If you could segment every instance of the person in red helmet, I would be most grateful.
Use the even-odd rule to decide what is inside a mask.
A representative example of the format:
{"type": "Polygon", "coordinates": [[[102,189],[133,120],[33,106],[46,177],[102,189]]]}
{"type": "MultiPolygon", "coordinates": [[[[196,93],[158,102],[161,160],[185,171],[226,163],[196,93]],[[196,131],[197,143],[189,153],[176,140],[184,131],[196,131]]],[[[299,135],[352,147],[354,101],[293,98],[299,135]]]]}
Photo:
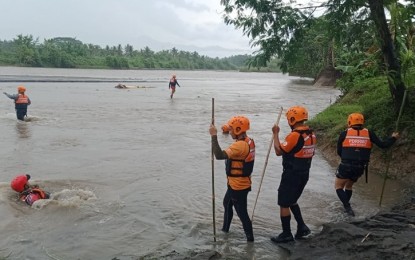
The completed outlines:
{"type": "Polygon", "coordinates": [[[170,96],[172,99],[175,92],[176,86],[177,84],[180,88],[180,86],[176,78],[176,75],[174,74],[173,73],[172,77],[169,82],[169,89],[171,89],[171,94],[170,96]]]}
{"type": "Polygon", "coordinates": [[[249,119],[243,116],[235,116],[230,119],[228,123],[230,134],[235,141],[226,150],[222,150],[218,142],[216,127],[212,124],[209,130],[211,137],[214,154],[217,160],[226,160],[227,190],[223,200],[224,212],[224,219],[222,231],[228,234],[233,216],[233,207],[241,221],[248,242],[254,242],[254,237],[253,233],[252,222],[247,211],[247,197],[250,190],[251,192],[251,175],[253,171],[255,156],[255,143],[246,133],[250,128],[250,124],[249,119]]]}
{"type": "Polygon", "coordinates": [[[373,131],[364,128],[364,116],[360,113],[353,113],[348,116],[347,122],[348,128],[339,135],[337,146],[337,153],[340,157],[341,161],[336,172],[335,185],[336,193],[343,205],[346,213],[351,216],[356,216],[350,204],[350,200],[352,196],[352,185],[368,170],[368,165],[373,144],[375,144],[379,147],[384,149],[392,146],[399,137],[399,132],[393,132],[391,137],[382,142],[373,131]]]}
{"type": "Polygon", "coordinates": [[[30,98],[26,95],[25,94],[26,88],[23,86],[18,86],[17,91],[18,89],[18,94],[9,94],[5,92],[2,92],[9,98],[14,100],[15,104],[16,115],[18,120],[24,121],[24,117],[27,116],[27,109],[31,102],[30,98]]]}
{"type": "Polygon", "coordinates": [[[27,174],[25,175],[19,175],[14,178],[11,182],[11,188],[15,191],[19,193],[19,200],[22,201],[26,202],[29,206],[33,205],[34,202],[40,199],[48,199],[50,198],[50,194],[42,189],[37,185],[30,185],[28,181],[31,177],[31,176],[27,174]]]}
{"type": "Polygon", "coordinates": [[[290,222],[292,213],[297,223],[297,231],[295,235],[295,239],[300,239],[309,235],[311,231],[304,222],[298,201],[309,179],[309,173],[313,156],[315,151],[316,137],[313,131],[305,123],[308,118],[308,111],[303,107],[299,106],[295,106],[288,109],[286,115],[289,126],[292,130],[285,138],[284,142],[280,143],[279,136],[280,127],[276,125],[272,127],[274,146],[275,152],[277,156],[282,156],[283,171],[278,191],[278,204],[280,208],[280,216],[282,227],[282,233],[270,239],[276,243],[285,243],[295,240],[291,232],[291,227],[290,222]]]}

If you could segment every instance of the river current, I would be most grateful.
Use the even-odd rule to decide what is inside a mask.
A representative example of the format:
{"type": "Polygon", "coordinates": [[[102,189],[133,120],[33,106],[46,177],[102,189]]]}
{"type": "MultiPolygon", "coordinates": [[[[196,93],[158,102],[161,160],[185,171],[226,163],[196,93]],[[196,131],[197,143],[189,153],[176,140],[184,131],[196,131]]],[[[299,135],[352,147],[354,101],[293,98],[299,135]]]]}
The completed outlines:
{"type": "MultiPolygon", "coordinates": [[[[25,85],[32,104],[28,110],[28,122],[17,122],[13,102],[3,95],[0,101],[0,128],[1,138],[0,161],[0,258],[15,259],[122,259],[157,258],[172,252],[196,252],[202,250],[215,250],[225,257],[244,259],[286,259],[284,251],[270,241],[270,237],[282,232],[276,194],[282,171],[281,159],[271,151],[265,171],[264,167],[272,135],[271,128],[277,119],[279,109],[297,105],[306,106],[311,118],[334,102],[340,93],[332,87],[312,87],[310,80],[274,73],[250,73],[211,71],[175,71],[179,83],[174,98],[170,99],[168,80],[173,72],[164,70],[91,70],[0,67],[0,92],[15,93],[17,85],[25,85]],[[248,196],[248,211],[252,212],[263,171],[265,173],[255,210],[254,227],[255,243],[247,244],[239,219],[235,215],[229,235],[220,232],[223,214],[222,199],[227,187],[223,161],[215,161],[212,169],[210,136],[208,131],[212,116],[212,98],[214,98],[214,119],[218,128],[234,115],[245,115],[251,120],[251,128],[247,134],[255,140],[257,153],[252,181],[252,191],[248,196]],[[15,193],[10,187],[11,178],[19,174],[30,174],[33,182],[52,193],[52,199],[37,202],[31,207],[19,202],[15,193]],[[213,201],[215,211],[217,242],[213,242],[213,201]],[[140,87],[133,89],[118,89],[113,87],[119,83],[140,87]],[[214,172],[214,200],[212,200],[212,172],[214,172]]],[[[320,231],[323,223],[340,221],[348,218],[344,213],[334,190],[335,165],[330,165],[318,150],[312,164],[309,182],[299,202],[307,225],[316,233],[320,231]]],[[[367,185],[362,178],[356,186],[352,201],[358,219],[367,217],[379,211],[378,203],[382,180],[372,175],[367,185]]],[[[386,188],[383,206],[388,206],[399,197],[398,186],[391,180],[386,188]]],[[[219,133],[219,143],[224,150],[232,141],[230,136],[219,133]]],[[[282,138],[290,131],[283,113],[280,123],[282,138]]]]}

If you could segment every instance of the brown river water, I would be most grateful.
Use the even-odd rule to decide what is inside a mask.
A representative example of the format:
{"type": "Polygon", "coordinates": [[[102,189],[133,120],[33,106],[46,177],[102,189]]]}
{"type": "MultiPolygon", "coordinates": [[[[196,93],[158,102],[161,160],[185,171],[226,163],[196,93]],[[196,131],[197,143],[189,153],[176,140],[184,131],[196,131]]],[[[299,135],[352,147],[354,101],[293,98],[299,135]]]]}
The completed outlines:
{"type": "MultiPolygon", "coordinates": [[[[279,107],[305,105],[311,118],[331,104],[340,94],[338,90],[328,87],[312,87],[309,80],[273,73],[250,73],[211,71],[175,71],[180,84],[173,99],[169,97],[168,80],[173,72],[162,70],[144,70],[136,71],[49,69],[0,67],[0,92],[15,93],[17,85],[24,84],[33,103],[28,110],[28,122],[17,122],[12,101],[3,95],[0,99],[0,130],[1,138],[0,161],[0,258],[18,259],[122,259],[157,258],[172,252],[196,252],[202,250],[212,250],[241,259],[283,259],[287,257],[282,249],[271,242],[270,238],[281,231],[277,198],[277,189],[281,175],[281,159],[271,151],[255,211],[254,226],[255,243],[247,245],[239,219],[235,216],[230,233],[226,235],[220,232],[223,212],[222,199],[227,187],[223,161],[214,161],[215,208],[217,241],[213,242],[212,185],[212,170],[210,136],[208,131],[212,116],[212,98],[215,99],[215,121],[218,128],[233,115],[246,115],[251,121],[250,136],[255,139],[257,150],[252,189],[248,197],[248,211],[252,212],[272,135],[271,128],[278,116],[279,107]],[[37,202],[31,207],[18,202],[10,186],[11,178],[22,173],[31,174],[33,181],[52,193],[52,199],[37,202]],[[118,83],[141,86],[136,89],[115,89],[118,83]]],[[[312,164],[309,182],[299,202],[306,222],[314,233],[320,232],[323,223],[347,220],[333,188],[335,166],[329,164],[318,150],[312,164]]],[[[358,219],[372,215],[380,210],[378,204],[382,181],[379,177],[371,176],[367,185],[362,178],[356,186],[352,201],[358,219]]],[[[382,207],[387,207],[400,199],[399,183],[388,181],[382,207]]],[[[224,150],[232,141],[231,136],[219,134],[219,142],[224,150]]],[[[282,137],[289,133],[289,128],[283,115],[280,122],[282,137]]]]}

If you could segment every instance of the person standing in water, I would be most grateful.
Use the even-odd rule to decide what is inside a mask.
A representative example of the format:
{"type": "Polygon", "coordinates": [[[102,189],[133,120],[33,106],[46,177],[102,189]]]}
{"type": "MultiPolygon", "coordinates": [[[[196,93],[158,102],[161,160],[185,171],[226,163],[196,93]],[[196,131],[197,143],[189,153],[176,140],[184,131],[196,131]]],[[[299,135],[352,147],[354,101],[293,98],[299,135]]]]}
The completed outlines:
{"type": "Polygon", "coordinates": [[[9,98],[14,100],[17,119],[20,120],[24,121],[24,117],[27,116],[27,108],[31,103],[31,101],[27,95],[25,95],[26,88],[23,86],[18,86],[17,91],[18,89],[18,94],[9,94],[5,92],[2,92],[9,98]]]}
{"type": "Polygon", "coordinates": [[[253,171],[255,156],[255,144],[253,139],[249,138],[246,133],[250,128],[250,124],[249,119],[243,116],[235,116],[230,119],[228,123],[230,134],[235,141],[226,150],[222,150],[218,142],[217,131],[216,127],[212,124],[209,130],[211,137],[214,154],[217,160],[226,160],[227,190],[223,200],[224,212],[224,219],[222,231],[228,234],[233,216],[233,207],[241,221],[248,242],[254,242],[254,237],[253,233],[252,222],[247,211],[247,197],[250,190],[251,192],[251,174],[253,171]]]}
{"type": "Polygon", "coordinates": [[[171,94],[170,96],[172,99],[175,92],[176,86],[177,84],[180,88],[180,86],[176,78],[176,75],[174,74],[173,73],[172,77],[169,82],[169,89],[171,89],[171,94]]]}
{"type": "Polygon", "coordinates": [[[308,117],[308,111],[303,107],[299,106],[295,106],[288,109],[286,115],[289,126],[292,130],[285,138],[284,142],[280,144],[279,135],[280,128],[276,124],[272,127],[274,146],[275,152],[277,156],[282,156],[283,171],[278,191],[278,204],[280,208],[280,216],[282,227],[282,233],[270,239],[276,243],[285,243],[295,240],[291,232],[291,227],[290,222],[292,213],[297,223],[297,231],[295,235],[295,239],[300,239],[312,233],[305,223],[302,216],[298,201],[309,179],[309,173],[313,156],[315,151],[316,137],[314,133],[308,126],[304,124],[308,117]]]}
{"type": "Polygon", "coordinates": [[[350,204],[350,200],[352,196],[352,185],[363,175],[365,171],[367,172],[372,146],[373,143],[382,148],[389,148],[399,137],[399,132],[393,132],[391,137],[385,141],[380,140],[374,132],[363,127],[364,123],[364,116],[359,113],[353,113],[349,115],[347,120],[348,128],[339,135],[337,146],[337,153],[340,157],[341,161],[336,172],[335,185],[336,193],[343,205],[346,213],[351,216],[356,216],[350,204]]]}

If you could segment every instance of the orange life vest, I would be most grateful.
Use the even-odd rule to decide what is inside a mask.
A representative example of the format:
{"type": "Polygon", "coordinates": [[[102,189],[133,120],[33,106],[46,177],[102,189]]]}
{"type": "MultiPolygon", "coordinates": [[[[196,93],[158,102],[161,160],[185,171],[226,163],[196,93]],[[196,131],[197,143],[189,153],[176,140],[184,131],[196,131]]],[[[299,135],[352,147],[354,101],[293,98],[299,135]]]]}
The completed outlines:
{"type": "Polygon", "coordinates": [[[29,205],[31,205],[36,201],[40,199],[45,199],[49,198],[49,196],[46,192],[39,188],[32,188],[32,189],[22,192],[21,197],[20,195],[20,200],[25,202],[29,205]]]}
{"type": "Polygon", "coordinates": [[[308,170],[311,166],[312,157],[313,157],[315,153],[316,137],[313,131],[307,127],[299,129],[294,129],[292,132],[300,133],[299,140],[303,139],[303,144],[300,149],[300,143],[297,143],[293,149],[293,153],[289,153],[283,154],[283,165],[284,169],[289,170],[308,170]],[[296,153],[294,151],[298,150],[296,153]]]}
{"type": "Polygon", "coordinates": [[[19,94],[17,100],[16,99],[15,104],[27,104],[29,103],[29,99],[27,95],[21,94],[19,94]]]}
{"type": "Polygon", "coordinates": [[[359,129],[348,128],[346,134],[345,138],[342,144],[342,149],[341,158],[342,160],[363,161],[369,161],[370,157],[371,147],[372,149],[372,143],[370,139],[369,130],[365,128],[359,129]]]}
{"type": "Polygon", "coordinates": [[[243,142],[248,145],[247,149],[247,154],[245,159],[226,159],[226,172],[228,179],[228,184],[232,189],[237,190],[243,190],[251,187],[251,175],[253,171],[254,164],[255,158],[255,143],[253,139],[246,137],[245,139],[237,142],[243,142]]]}

